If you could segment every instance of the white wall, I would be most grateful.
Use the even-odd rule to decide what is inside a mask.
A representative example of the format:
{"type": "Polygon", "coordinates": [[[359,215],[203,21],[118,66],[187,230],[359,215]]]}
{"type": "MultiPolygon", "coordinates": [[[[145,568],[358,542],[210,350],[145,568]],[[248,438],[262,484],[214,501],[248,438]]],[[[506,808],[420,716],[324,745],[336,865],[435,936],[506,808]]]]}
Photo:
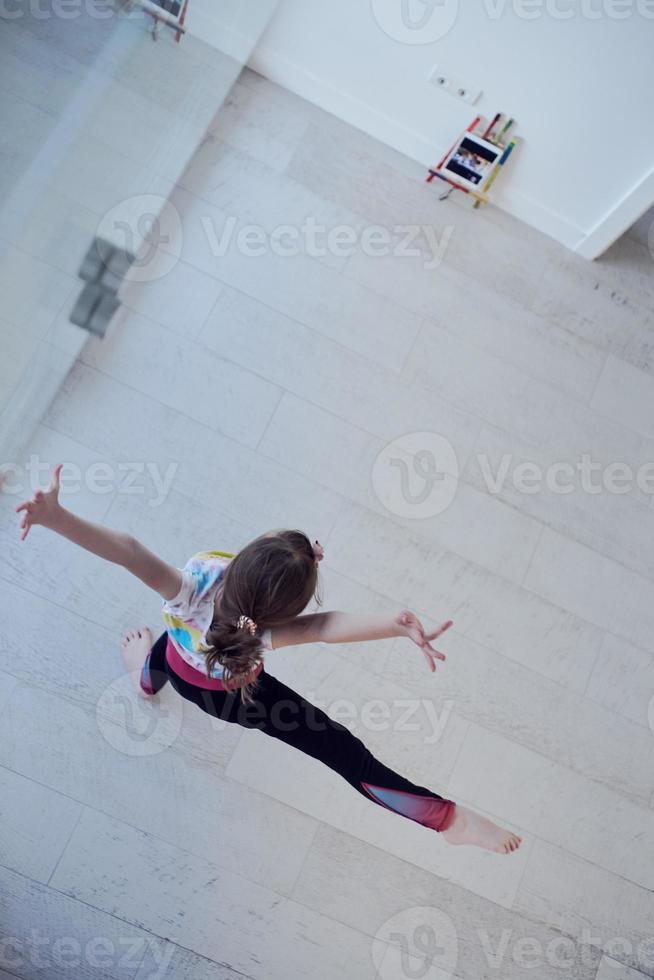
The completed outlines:
{"type": "Polygon", "coordinates": [[[277,5],[278,0],[190,0],[186,24],[188,32],[228,55],[241,62],[247,61],[277,5]]]}
{"type": "MultiPolygon", "coordinates": [[[[648,175],[654,165],[654,128],[651,124],[650,98],[654,87],[654,0],[465,0],[404,0],[413,19],[434,11],[422,30],[402,27],[400,0],[283,0],[249,62],[255,69],[424,164],[432,164],[478,111],[491,118],[499,108],[518,119],[517,133],[525,140],[492,190],[497,204],[568,246],[584,252],[583,242],[607,221],[621,231],[615,210],[648,175]],[[426,81],[435,64],[484,90],[475,107],[459,103],[426,81]],[[405,43],[401,36],[429,43],[405,43]]],[[[630,214],[624,228],[638,215],[630,214]]]]}

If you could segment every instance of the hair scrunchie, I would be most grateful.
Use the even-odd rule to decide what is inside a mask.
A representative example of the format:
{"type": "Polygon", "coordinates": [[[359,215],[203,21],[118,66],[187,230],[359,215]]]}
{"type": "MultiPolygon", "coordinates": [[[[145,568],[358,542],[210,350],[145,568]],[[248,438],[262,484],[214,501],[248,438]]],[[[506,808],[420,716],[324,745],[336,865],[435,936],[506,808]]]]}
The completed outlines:
{"type": "Polygon", "coordinates": [[[251,635],[255,635],[257,631],[257,624],[249,617],[245,615],[241,615],[238,620],[236,624],[238,629],[247,628],[251,635]]]}

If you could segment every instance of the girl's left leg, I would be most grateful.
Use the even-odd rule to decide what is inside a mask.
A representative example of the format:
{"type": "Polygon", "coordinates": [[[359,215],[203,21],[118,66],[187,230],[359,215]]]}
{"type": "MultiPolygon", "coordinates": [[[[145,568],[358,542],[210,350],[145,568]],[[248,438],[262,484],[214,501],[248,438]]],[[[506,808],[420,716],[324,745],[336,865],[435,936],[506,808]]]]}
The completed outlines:
{"type": "Polygon", "coordinates": [[[501,853],[508,853],[520,847],[521,838],[478,814],[421,786],[414,784],[376,759],[359,738],[316,706],[263,670],[258,678],[251,703],[242,704],[240,693],[202,689],[182,679],[169,666],[168,675],[172,685],[179,694],[213,717],[251,729],[257,729],[296,748],[334,770],[368,800],[443,834],[444,838],[451,844],[470,844],[501,853]]]}
{"type": "Polygon", "coordinates": [[[436,831],[444,831],[453,823],[455,816],[455,803],[424,787],[414,784],[376,759],[361,740],[345,727],[264,670],[259,676],[252,704],[240,704],[240,694],[217,692],[221,697],[214,697],[214,692],[190,692],[174,677],[173,686],[184,696],[193,700],[204,710],[247,728],[257,729],[296,748],[332,769],[368,800],[436,831]]]}
{"type": "MultiPolygon", "coordinates": [[[[266,734],[285,742],[326,765],[339,774],[364,797],[385,808],[443,834],[450,844],[469,844],[507,855],[520,846],[521,838],[466,807],[455,803],[422,786],[414,784],[376,759],[359,738],[324,712],[264,670],[260,673],[253,705],[242,705],[232,702],[228,711],[221,698],[224,718],[250,728],[258,728],[266,734]]],[[[204,710],[211,711],[209,705],[196,701],[204,710]]]]}

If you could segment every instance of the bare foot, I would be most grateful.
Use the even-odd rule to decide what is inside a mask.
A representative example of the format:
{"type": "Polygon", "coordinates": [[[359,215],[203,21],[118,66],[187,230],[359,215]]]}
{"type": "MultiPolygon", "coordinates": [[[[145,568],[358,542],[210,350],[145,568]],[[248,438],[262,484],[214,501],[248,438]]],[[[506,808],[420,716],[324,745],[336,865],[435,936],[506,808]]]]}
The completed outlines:
{"type": "Polygon", "coordinates": [[[144,698],[151,697],[143,689],[140,684],[141,671],[145,660],[152,647],[152,635],[149,627],[143,626],[138,628],[128,630],[124,636],[121,643],[124,661],[130,674],[131,679],[138,695],[144,698]]]}
{"type": "Polygon", "coordinates": [[[442,836],[451,844],[465,844],[481,847],[497,853],[507,854],[518,849],[522,841],[521,837],[500,827],[488,819],[457,803],[453,822],[448,829],[442,832],[442,836]]]}

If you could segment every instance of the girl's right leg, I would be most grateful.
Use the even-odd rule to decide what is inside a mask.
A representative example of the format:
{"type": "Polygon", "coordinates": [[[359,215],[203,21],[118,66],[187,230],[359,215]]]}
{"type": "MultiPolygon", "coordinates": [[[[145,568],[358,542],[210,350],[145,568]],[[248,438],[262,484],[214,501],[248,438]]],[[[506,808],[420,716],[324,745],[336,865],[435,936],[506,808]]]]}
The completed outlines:
{"type": "Polygon", "coordinates": [[[168,634],[164,631],[152,646],[143,664],[140,677],[140,686],[147,695],[151,696],[155,695],[164,687],[168,680],[166,653],[168,634]]]}
{"type": "Polygon", "coordinates": [[[138,694],[143,697],[150,697],[156,695],[168,681],[166,658],[167,633],[163,633],[153,645],[151,631],[144,626],[139,628],[128,630],[123,638],[122,644],[124,660],[129,671],[138,694]]]}

